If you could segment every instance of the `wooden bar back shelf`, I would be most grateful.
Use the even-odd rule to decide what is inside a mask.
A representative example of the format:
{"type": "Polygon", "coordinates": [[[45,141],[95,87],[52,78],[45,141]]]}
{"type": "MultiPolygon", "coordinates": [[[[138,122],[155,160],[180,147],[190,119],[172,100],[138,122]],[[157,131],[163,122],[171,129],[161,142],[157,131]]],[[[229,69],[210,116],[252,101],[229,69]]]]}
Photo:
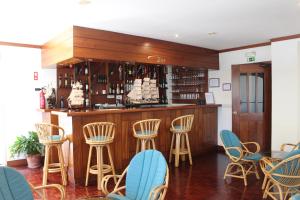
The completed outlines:
{"type": "Polygon", "coordinates": [[[189,162],[191,166],[192,164],[192,160],[191,151],[188,134],[191,131],[194,118],[194,115],[186,115],[177,118],[172,121],[170,131],[172,132],[172,136],[170,152],[169,157],[169,163],[171,163],[173,153],[175,156],[175,167],[179,167],[179,160],[180,154],[182,157],[183,162],[185,159],[185,155],[188,154],[189,158],[189,162]],[[174,141],[175,143],[175,149],[174,146],[174,141]],[[186,149],[185,147],[186,144],[186,149]]]}
{"type": "Polygon", "coordinates": [[[159,119],[149,119],[145,120],[142,120],[134,123],[133,125],[133,129],[134,137],[136,137],[137,138],[136,153],[140,152],[138,151],[143,151],[147,149],[151,149],[151,143],[152,145],[152,149],[156,149],[155,144],[154,138],[157,137],[159,127],[161,120],[159,119]],[[141,148],[140,146],[141,144],[141,148]]]}
{"type": "MultiPolygon", "coordinates": [[[[115,170],[111,153],[110,147],[109,145],[113,142],[115,133],[115,124],[108,122],[96,122],[87,124],[83,127],[83,131],[86,143],[89,145],[88,164],[87,163],[86,177],[85,186],[88,186],[89,177],[89,173],[97,175],[97,186],[98,190],[101,190],[101,182],[104,174],[111,172],[115,176],[115,170]],[[93,147],[96,149],[97,161],[96,165],[91,166],[91,160],[93,147]],[[107,148],[109,160],[110,164],[104,164],[103,153],[103,148],[107,148]]],[[[116,177],[114,180],[116,184],[116,177]]]]}
{"type": "Polygon", "coordinates": [[[45,158],[43,172],[43,185],[47,185],[47,181],[48,173],[53,173],[60,172],[62,177],[62,185],[66,186],[67,184],[67,177],[64,165],[64,161],[62,149],[62,145],[65,141],[64,129],[58,126],[52,124],[42,123],[37,123],[36,126],[37,133],[39,138],[39,142],[45,145],[45,158]],[[58,148],[57,149],[59,161],[58,163],[49,163],[50,155],[50,149],[54,147],[58,148]],[[58,135],[53,135],[54,131],[58,131],[58,135]]]}
{"type": "Polygon", "coordinates": [[[205,92],[208,92],[208,71],[205,69],[201,69],[182,67],[173,67],[172,70],[172,102],[175,103],[197,103],[200,101],[204,101],[205,97],[205,92]]]}

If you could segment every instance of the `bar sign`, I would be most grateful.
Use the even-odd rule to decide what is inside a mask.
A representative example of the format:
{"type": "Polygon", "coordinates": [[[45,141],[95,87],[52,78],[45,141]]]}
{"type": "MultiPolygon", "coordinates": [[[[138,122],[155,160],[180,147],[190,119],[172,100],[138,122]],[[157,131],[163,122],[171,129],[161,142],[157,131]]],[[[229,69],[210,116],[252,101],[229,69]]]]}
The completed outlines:
{"type": "Polygon", "coordinates": [[[38,80],[38,72],[34,72],[34,80],[38,80]]]}

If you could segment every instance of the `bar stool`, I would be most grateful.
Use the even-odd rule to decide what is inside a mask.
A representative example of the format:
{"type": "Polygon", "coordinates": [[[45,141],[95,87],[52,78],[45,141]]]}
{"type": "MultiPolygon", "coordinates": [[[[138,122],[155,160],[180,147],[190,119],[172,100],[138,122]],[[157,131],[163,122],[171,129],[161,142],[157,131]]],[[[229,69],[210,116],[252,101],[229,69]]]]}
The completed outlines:
{"type": "MultiPolygon", "coordinates": [[[[110,122],[94,122],[96,123],[92,123],[86,124],[83,128],[84,135],[86,142],[86,143],[90,145],[89,150],[88,161],[87,165],[86,178],[85,186],[89,185],[88,184],[89,177],[89,173],[97,175],[97,186],[98,190],[101,190],[101,182],[104,174],[111,172],[115,176],[115,171],[112,158],[109,144],[113,142],[114,138],[115,130],[115,124],[110,122]],[[96,149],[97,159],[97,164],[92,166],[89,165],[91,165],[91,161],[92,151],[94,147],[96,149]],[[103,148],[106,147],[108,152],[108,156],[110,164],[104,164],[103,157],[103,148]]],[[[116,184],[116,177],[114,176],[114,180],[116,184]]]]}
{"type": "Polygon", "coordinates": [[[36,126],[37,133],[39,138],[39,142],[45,145],[45,156],[43,172],[43,185],[47,184],[48,173],[53,173],[60,172],[62,177],[62,185],[66,186],[67,184],[67,177],[64,165],[64,161],[62,149],[62,145],[66,140],[64,130],[63,128],[52,124],[44,123],[38,123],[34,126],[36,126]],[[52,147],[56,147],[57,149],[59,161],[58,163],[49,163],[50,150],[52,147]],[[53,133],[58,133],[58,135],[53,135],[53,133]]]}
{"type": "Polygon", "coordinates": [[[181,154],[183,162],[185,159],[185,154],[188,154],[189,158],[189,162],[191,166],[192,164],[192,160],[190,147],[188,135],[188,132],[190,132],[192,127],[194,116],[195,115],[186,115],[177,118],[172,121],[170,130],[172,133],[172,137],[170,150],[169,159],[169,163],[171,163],[172,159],[172,154],[176,155],[175,156],[175,167],[179,167],[179,157],[181,154]],[[173,148],[174,146],[174,134],[175,136],[175,140],[176,140],[175,144],[175,148],[173,148]],[[186,149],[185,147],[186,144],[186,149]]]}
{"type": "Polygon", "coordinates": [[[154,138],[157,136],[159,127],[161,120],[159,119],[148,119],[146,120],[142,120],[134,123],[133,125],[133,129],[134,137],[138,138],[137,139],[136,152],[137,154],[139,152],[139,148],[142,152],[143,151],[147,149],[151,149],[151,143],[153,149],[156,149],[155,146],[154,138]],[[141,144],[141,148],[140,149],[140,144],[141,144]]]}

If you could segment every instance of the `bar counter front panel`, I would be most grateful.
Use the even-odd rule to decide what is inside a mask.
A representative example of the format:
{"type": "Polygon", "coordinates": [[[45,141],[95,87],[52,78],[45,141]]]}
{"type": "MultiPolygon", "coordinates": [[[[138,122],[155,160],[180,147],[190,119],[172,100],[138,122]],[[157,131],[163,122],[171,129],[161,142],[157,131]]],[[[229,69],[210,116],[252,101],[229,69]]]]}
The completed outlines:
{"type": "MultiPolygon", "coordinates": [[[[155,140],[156,148],[164,154],[167,161],[168,159],[172,134],[170,132],[170,128],[172,120],[180,116],[190,114],[194,114],[194,121],[192,130],[189,134],[189,139],[193,158],[209,151],[215,150],[217,145],[217,115],[219,105],[208,105],[204,106],[190,105],[184,105],[180,106],[168,106],[160,108],[121,109],[99,111],[77,112],[69,112],[51,111],[52,115],[58,115],[59,124],[66,129],[66,134],[71,134],[71,142],[64,143],[64,155],[68,164],[69,182],[82,184],[84,183],[87,164],[89,145],[86,144],[83,133],[83,126],[89,123],[105,121],[116,123],[116,129],[114,141],[111,145],[113,160],[117,172],[120,172],[127,167],[132,157],[135,155],[137,139],[133,135],[132,125],[137,121],[147,119],[156,118],[162,120],[160,125],[158,137],[155,140]]],[[[104,162],[108,162],[106,150],[104,150],[104,162]]],[[[94,150],[92,165],[96,160],[96,153],[94,150]]]]}

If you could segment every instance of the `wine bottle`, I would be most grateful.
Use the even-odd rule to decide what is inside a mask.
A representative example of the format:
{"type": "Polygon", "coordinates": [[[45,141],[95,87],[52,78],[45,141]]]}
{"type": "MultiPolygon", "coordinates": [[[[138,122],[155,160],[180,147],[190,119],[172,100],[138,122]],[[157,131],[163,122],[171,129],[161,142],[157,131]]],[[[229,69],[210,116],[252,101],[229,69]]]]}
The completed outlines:
{"type": "Polygon", "coordinates": [[[120,93],[123,94],[124,94],[124,88],[122,83],[121,82],[120,89],[120,93]]]}
{"type": "Polygon", "coordinates": [[[86,80],[85,87],[85,91],[88,92],[89,88],[88,82],[86,80]]]}
{"type": "Polygon", "coordinates": [[[61,96],[60,101],[60,108],[64,108],[64,101],[63,96],[61,96]]]}
{"type": "Polygon", "coordinates": [[[62,88],[62,75],[60,74],[58,78],[58,87],[61,88],[62,88]]]}
{"type": "Polygon", "coordinates": [[[64,87],[67,88],[68,88],[68,77],[67,73],[65,73],[64,80],[64,87]]]}
{"type": "Polygon", "coordinates": [[[113,83],[112,88],[112,94],[115,94],[116,91],[113,83]]]}
{"type": "Polygon", "coordinates": [[[86,61],[85,66],[84,74],[87,75],[88,75],[89,72],[88,67],[88,63],[86,61]]]}
{"type": "Polygon", "coordinates": [[[120,88],[118,83],[116,89],[116,94],[119,95],[120,93],[120,88]]]}

